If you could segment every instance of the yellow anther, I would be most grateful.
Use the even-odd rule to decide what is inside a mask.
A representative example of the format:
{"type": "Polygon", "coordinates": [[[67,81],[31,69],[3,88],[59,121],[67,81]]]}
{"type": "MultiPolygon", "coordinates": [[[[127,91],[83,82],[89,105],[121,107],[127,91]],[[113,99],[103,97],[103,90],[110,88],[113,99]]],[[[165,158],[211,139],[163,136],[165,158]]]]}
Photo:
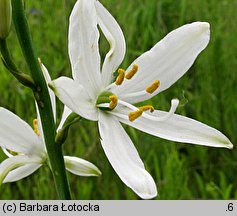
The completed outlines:
{"type": "Polygon", "coordinates": [[[156,91],[159,87],[160,85],[160,81],[158,80],[157,79],[154,83],[147,88],[146,87],[146,92],[151,94],[156,91]]]}
{"type": "Polygon", "coordinates": [[[112,95],[110,96],[109,97],[110,102],[111,101],[109,105],[109,107],[112,111],[117,105],[118,101],[118,99],[116,95],[112,95]]]}
{"type": "Polygon", "coordinates": [[[134,64],[132,67],[132,69],[126,74],[125,78],[129,80],[137,73],[138,69],[138,65],[134,64]]]}
{"type": "Polygon", "coordinates": [[[33,121],[34,132],[39,136],[40,136],[40,133],[38,129],[38,121],[39,120],[35,119],[33,121]]]}
{"type": "Polygon", "coordinates": [[[143,112],[149,110],[151,111],[149,112],[154,112],[155,109],[154,108],[152,105],[144,105],[146,106],[139,107],[139,110],[143,112]]]}
{"type": "Polygon", "coordinates": [[[38,120],[36,118],[35,120],[34,118],[33,123],[34,128],[37,128],[38,124],[38,120]]]}
{"type": "Polygon", "coordinates": [[[139,108],[139,110],[132,112],[131,111],[128,115],[130,121],[133,121],[140,117],[142,115],[143,111],[142,112],[139,108]]]}
{"type": "Polygon", "coordinates": [[[125,70],[123,69],[119,69],[118,72],[119,74],[115,82],[116,85],[121,85],[123,83],[125,76],[125,70]]]}

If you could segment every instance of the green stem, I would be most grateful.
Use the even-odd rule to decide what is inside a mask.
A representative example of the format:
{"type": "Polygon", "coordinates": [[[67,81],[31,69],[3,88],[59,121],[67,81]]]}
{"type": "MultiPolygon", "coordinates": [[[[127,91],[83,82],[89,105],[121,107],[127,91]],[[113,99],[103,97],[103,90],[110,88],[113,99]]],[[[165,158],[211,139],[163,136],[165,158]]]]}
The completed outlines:
{"type": "Polygon", "coordinates": [[[12,62],[11,56],[9,52],[7,47],[6,40],[4,39],[0,39],[0,47],[1,53],[4,59],[4,61],[8,64],[6,65],[12,69],[12,70],[17,71],[18,71],[16,66],[13,61],[12,62]]]}
{"type": "Polygon", "coordinates": [[[2,57],[3,62],[5,66],[18,80],[20,82],[24,85],[29,87],[33,89],[34,88],[35,88],[34,82],[30,76],[26,74],[19,71],[16,66],[12,60],[11,56],[7,47],[6,39],[0,39],[0,49],[2,57]]]}
{"type": "Polygon", "coordinates": [[[24,12],[23,1],[21,0],[12,0],[13,15],[13,19],[17,35],[24,55],[36,86],[37,91],[34,92],[34,94],[38,104],[43,129],[48,156],[54,179],[57,191],[60,199],[71,199],[70,194],[69,188],[66,175],[64,160],[62,152],[61,146],[55,144],[55,136],[56,134],[55,125],[49,93],[48,88],[46,83],[38,61],[36,53],[34,49],[28,25],[26,17],[24,12]]]}

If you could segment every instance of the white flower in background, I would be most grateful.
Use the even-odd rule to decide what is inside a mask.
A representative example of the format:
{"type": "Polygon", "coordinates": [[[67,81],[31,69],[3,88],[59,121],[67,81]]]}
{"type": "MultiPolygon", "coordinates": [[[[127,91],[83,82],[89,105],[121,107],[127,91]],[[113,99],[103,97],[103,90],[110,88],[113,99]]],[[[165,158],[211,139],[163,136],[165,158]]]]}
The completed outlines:
{"type": "Polygon", "coordinates": [[[132,104],[144,101],[156,95],[160,92],[168,88],[180,78],[191,66],[200,52],[207,46],[210,38],[210,28],[207,22],[196,22],[182,26],[170,33],[150,50],[136,59],[127,70],[119,69],[117,79],[113,83],[113,74],[121,63],[125,54],[125,42],[123,34],[117,22],[98,0],[78,0],[75,5],[70,17],[69,34],[69,50],[73,79],[61,77],[53,81],[50,86],[62,102],[77,114],[89,120],[98,121],[101,143],[106,155],[114,169],[124,183],[137,193],[141,197],[145,199],[154,198],[157,194],[156,184],[145,168],[131,140],[119,122],[121,122],[158,137],[174,141],[208,146],[232,148],[232,144],[227,137],[217,130],[192,119],[174,114],[179,102],[176,98],[171,101],[171,107],[169,112],[154,110],[153,106],[149,105],[137,107],[132,104]],[[102,67],[98,44],[99,34],[98,25],[110,44],[110,49],[105,58],[102,67]]]}
{"type": "MultiPolygon", "coordinates": [[[[6,109],[0,107],[0,144],[5,154],[9,157],[0,164],[0,184],[9,182],[13,182],[21,179],[30,175],[47,162],[47,154],[43,134],[40,118],[33,120],[34,130],[24,121],[14,114],[6,109]]],[[[72,173],[81,176],[97,176],[101,174],[101,173],[97,167],[91,163],[87,161],[77,157],[65,156],[64,158],[66,169],[72,173]]],[[[56,110],[55,101],[55,97],[52,91],[50,89],[50,94],[54,115],[55,117],[56,110]]],[[[67,107],[64,113],[58,130],[60,129],[69,113],[67,107]]],[[[51,81],[50,77],[46,68],[42,64],[42,68],[47,81],[51,81]]]]}

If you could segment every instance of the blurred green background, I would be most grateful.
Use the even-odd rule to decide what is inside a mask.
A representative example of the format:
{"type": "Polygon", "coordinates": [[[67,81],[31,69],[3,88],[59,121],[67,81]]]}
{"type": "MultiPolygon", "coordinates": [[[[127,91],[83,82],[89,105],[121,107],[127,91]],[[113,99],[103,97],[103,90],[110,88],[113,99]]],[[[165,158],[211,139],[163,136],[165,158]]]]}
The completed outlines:
{"type": "MultiPolygon", "coordinates": [[[[237,0],[129,0],[112,1],[100,0],[117,20],[124,32],[127,44],[127,51],[125,59],[121,67],[126,68],[137,57],[150,48],[170,31],[184,24],[196,21],[208,21],[211,25],[211,40],[209,46],[201,54],[187,74],[169,89],[149,101],[158,109],[168,110],[171,98],[178,98],[182,101],[177,113],[196,119],[218,129],[228,136],[233,144],[237,144],[237,80],[236,76],[237,64],[237,17],[236,12],[237,0]]],[[[125,126],[139,152],[146,167],[157,183],[159,195],[156,199],[237,199],[237,154],[236,147],[232,150],[211,148],[172,142],[157,138],[125,126]]],[[[68,174],[73,199],[140,199],[133,192],[122,183],[108,162],[100,145],[97,127],[96,123],[83,120],[71,128],[67,142],[64,146],[65,154],[79,156],[96,164],[104,174],[100,177],[79,177],[68,174]]],[[[47,67],[52,77],[55,78],[62,75],[71,76],[70,65],[67,50],[67,39],[68,17],[76,0],[38,0],[34,1],[26,0],[26,10],[33,38],[38,55],[47,67]]],[[[58,199],[50,170],[45,166],[29,177],[15,183],[5,184],[0,187],[0,199],[58,199]]],[[[36,117],[34,103],[31,91],[19,84],[11,74],[8,73],[1,62],[0,67],[0,105],[11,110],[32,125],[32,120],[36,117]]],[[[9,39],[9,46],[16,63],[23,71],[28,71],[13,29],[9,39]]],[[[101,53],[105,56],[108,46],[102,38],[101,53]]],[[[0,151],[0,162],[6,158],[0,151]]],[[[58,102],[58,110],[62,111],[62,105],[58,102]]]]}

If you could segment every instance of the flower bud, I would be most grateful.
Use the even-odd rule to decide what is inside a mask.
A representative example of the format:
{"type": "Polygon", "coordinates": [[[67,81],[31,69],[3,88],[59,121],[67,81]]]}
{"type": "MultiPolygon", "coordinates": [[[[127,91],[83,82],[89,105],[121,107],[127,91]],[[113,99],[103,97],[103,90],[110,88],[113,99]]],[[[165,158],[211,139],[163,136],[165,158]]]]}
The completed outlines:
{"type": "Polygon", "coordinates": [[[11,0],[0,0],[0,37],[1,39],[5,39],[8,35],[10,31],[12,18],[12,11],[11,0]]]}

